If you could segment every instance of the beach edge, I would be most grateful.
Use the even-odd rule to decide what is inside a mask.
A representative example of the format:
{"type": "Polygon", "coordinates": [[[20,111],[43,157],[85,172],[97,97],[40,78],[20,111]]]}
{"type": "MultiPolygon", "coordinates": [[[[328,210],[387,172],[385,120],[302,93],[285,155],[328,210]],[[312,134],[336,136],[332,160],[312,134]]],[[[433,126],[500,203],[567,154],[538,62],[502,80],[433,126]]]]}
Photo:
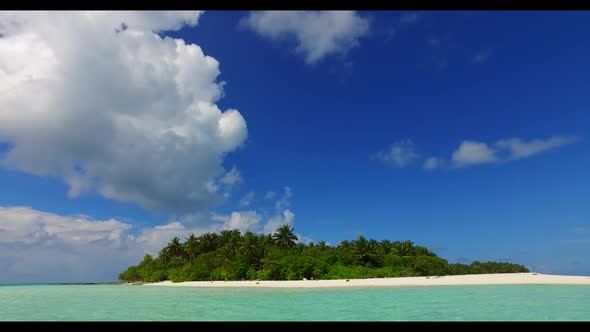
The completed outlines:
{"type": "Polygon", "coordinates": [[[164,281],[153,283],[127,284],[127,285],[182,287],[229,287],[248,288],[252,287],[259,288],[320,288],[341,287],[402,286],[457,286],[480,285],[521,285],[525,284],[578,285],[590,285],[590,276],[550,275],[530,272],[528,273],[509,273],[487,274],[434,276],[386,278],[354,279],[320,280],[293,280],[289,281],[267,280],[225,281],[190,281],[180,282],[164,281]]]}

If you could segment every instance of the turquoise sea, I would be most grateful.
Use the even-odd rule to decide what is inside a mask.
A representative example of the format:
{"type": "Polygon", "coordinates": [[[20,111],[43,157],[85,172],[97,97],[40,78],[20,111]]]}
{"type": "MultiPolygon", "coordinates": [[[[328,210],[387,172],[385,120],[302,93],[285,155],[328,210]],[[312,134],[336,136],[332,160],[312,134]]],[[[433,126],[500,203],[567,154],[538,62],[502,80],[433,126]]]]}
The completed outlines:
{"type": "Polygon", "coordinates": [[[10,285],[0,287],[0,321],[590,321],[590,286],[536,285],[467,286],[343,288],[316,289],[228,288],[154,287],[110,285],[10,285]]]}

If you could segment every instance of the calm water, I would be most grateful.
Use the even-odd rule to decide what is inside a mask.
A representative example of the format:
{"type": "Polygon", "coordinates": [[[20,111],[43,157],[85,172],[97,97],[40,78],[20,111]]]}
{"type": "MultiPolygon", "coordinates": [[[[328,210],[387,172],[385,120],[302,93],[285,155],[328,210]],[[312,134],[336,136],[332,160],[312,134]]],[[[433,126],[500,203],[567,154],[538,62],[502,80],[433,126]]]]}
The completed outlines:
{"type": "Polygon", "coordinates": [[[97,285],[31,285],[27,286],[0,286],[0,321],[53,321],[57,320],[142,321],[150,320],[163,321],[177,320],[208,321],[477,321],[512,321],[590,321],[590,286],[516,285],[488,286],[460,286],[323,289],[249,289],[227,288],[218,289],[97,285]]]}

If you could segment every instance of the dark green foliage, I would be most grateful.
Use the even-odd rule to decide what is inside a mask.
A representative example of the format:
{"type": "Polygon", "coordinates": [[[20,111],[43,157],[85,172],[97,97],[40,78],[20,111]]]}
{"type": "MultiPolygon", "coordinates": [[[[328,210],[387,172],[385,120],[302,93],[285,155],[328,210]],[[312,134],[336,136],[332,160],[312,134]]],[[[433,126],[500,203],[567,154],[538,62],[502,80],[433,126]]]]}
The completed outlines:
{"type": "Polygon", "coordinates": [[[367,265],[375,266],[379,266],[380,264],[377,252],[377,244],[374,240],[368,241],[365,237],[361,235],[357,240],[353,242],[353,260],[359,265],[369,266],[367,265]]]}
{"type": "Polygon", "coordinates": [[[199,252],[199,242],[193,233],[187,239],[183,246],[184,246],[184,250],[189,261],[189,262],[193,262],[196,257],[198,256],[199,252]]]}
{"type": "Polygon", "coordinates": [[[273,235],[272,238],[275,244],[281,248],[290,248],[295,246],[298,239],[293,233],[293,229],[290,225],[286,224],[279,227],[273,235]]]}
{"type": "Polygon", "coordinates": [[[422,276],[437,275],[448,275],[449,269],[449,265],[447,261],[438,257],[432,256],[423,255],[414,257],[412,264],[412,269],[422,276]]]}
{"type": "Polygon", "coordinates": [[[415,252],[415,248],[412,241],[407,240],[402,242],[398,241],[394,242],[392,245],[392,252],[396,255],[401,257],[413,255],[415,252]]]}
{"type": "Polygon", "coordinates": [[[474,261],[470,265],[460,264],[451,264],[448,274],[452,275],[471,274],[478,274],[501,273],[511,273],[530,272],[527,268],[521,265],[504,262],[485,262],[474,261]]]}
{"type": "Polygon", "coordinates": [[[238,230],[225,230],[218,233],[207,233],[200,236],[190,235],[183,244],[178,237],[173,238],[167,246],[161,250],[157,258],[146,255],[138,265],[130,267],[119,275],[119,279],[130,282],[154,282],[169,280],[174,282],[198,280],[202,281],[215,280],[286,280],[317,279],[350,279],[471,274],[528,272],[527,268],[517,264],[497,262],[474,262],[469,265],[463,264],[450,264],[425,247],[417,246],[411,241],[376,241],[360,236],[354,241],[345,240],[336,246],[331,246],[323,241],[308,244],[298,243],[290,225],[283,225],[272,235],[264,235],[251,232],[242,233],[238,230]]]}
{"type": "Polygon", "coordinates": [[[221,267],[219,267],[212,271],[210,277],[213,280],[222,280],[227,281],[232,280],[234,279],[232,273],[228,269],[221,267]]]}
{"type": "Polygon", "coordinates": [[[138,267],[133,266],[131,267],[130,267],[125,271],[119,274],[118,278],[120,279],[118,280],[124,280],[130,282],[137,282],[142,280],[143,279],[141,275],[139,274],[138,267]]]}

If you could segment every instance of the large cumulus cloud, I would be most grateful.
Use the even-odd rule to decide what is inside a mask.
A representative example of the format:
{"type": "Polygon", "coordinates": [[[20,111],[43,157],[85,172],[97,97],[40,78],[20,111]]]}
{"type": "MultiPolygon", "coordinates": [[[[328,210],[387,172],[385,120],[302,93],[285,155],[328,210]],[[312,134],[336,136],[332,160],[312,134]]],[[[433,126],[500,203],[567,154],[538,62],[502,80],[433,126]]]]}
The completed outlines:
{"type": "Polygon", "coordinates": [[[147,208],[179,213],[208,208],[222,199],[221,192],[228,184],[218,183],[226,171],[222,163],[224,155],[236,149],[245,141],[247,134],[246,121],[236,109],[222,110],[215,104],[223,94],[223,82],[219,81],[219,62],[204,53],[198,45],[186,43],[182,40],[159,36],[156,32],[180,29],[184,25],[195,26],[201,12],[1,12],[0,17],[0,142],[9,143],[10,149],[1,159],[2,166],[41,176],[61,177],[69,186],[69,195],[73,197],[89,192],[95,192],[106,198],[135,203],[147,208]]]}

